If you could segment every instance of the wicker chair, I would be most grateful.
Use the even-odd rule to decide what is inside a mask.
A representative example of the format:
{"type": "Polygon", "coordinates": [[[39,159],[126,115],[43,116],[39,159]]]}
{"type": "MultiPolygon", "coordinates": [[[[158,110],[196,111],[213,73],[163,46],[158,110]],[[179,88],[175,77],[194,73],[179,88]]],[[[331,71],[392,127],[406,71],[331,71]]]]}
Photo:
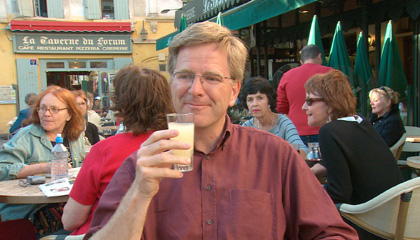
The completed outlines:
{"type": "Polygon", "coordinates": [[[81,234],[83,235],[70,235],[66,236],[62,235],[51,235],[40,238],[40,240],[63,240],[61,239],[68,240],[82,240],[84,238],[85,234],[81,234]]]}
{"type": "Polygon", "coordinates": [[[400,139],[399,139],[397,143],[390,147],[390,149],[394,156],[397,161],[399,159],[405,143],[407,137],[407,133],[404,133],[400,139]]]}
{"type": "Polygon", "coordinates": [[[402,183],[386,191],[374,198],[364,203],[356,205],[344,204],[337,204],[338,209],[343,217],[371,233],[386,239],[392,239],[399,240],[406,239],[413,240],[420,239],[420,176],[402,183]]]}

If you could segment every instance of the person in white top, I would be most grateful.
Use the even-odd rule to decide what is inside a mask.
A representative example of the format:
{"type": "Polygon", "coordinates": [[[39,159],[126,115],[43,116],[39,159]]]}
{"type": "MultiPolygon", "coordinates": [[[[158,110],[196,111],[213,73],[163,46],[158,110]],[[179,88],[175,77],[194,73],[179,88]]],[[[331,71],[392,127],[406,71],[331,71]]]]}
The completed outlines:
{"type": "Polygon", "coordinates": [[[101,123],[101,118],[93,109],[92,111],[93,101],[93,96],[92,94],[88,92],[87,94],[88,100],[88,109],[87,114],[88,118],[88,122],[90,122],[97,126],[100,133],[103,132],[102,126],[101,123]]]}

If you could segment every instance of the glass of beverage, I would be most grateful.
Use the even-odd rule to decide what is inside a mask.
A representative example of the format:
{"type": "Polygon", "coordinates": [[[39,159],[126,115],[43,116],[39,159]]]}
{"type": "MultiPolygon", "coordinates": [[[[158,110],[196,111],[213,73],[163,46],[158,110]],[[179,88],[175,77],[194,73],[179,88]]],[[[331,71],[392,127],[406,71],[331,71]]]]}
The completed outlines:
{"type": "Polygon", "coordinates": [[[178,156],[186,157],[190,158],[191,161],[189,165],[185,165],[175,164],[174,169],[181,172],[187,172],[193,170],[193,157],[194,135],[194,113],[179,114],[181,113],[172,113],[167,115],[168,129],[175,129],[179,131],[179,135],[176,137],[170,139],[189,143],[191,145],[190,149],[184,150],[172,150],[172,153],[178,156]]]}
{"type": "Polygon", "coordinates": [[[306,160],[314,162],[317,162],[321,160],[321,155],[320,151],[319,144],[318,142],[309,142],[308,145],[309,151],[307,155],[307,159],[306,160]]]}

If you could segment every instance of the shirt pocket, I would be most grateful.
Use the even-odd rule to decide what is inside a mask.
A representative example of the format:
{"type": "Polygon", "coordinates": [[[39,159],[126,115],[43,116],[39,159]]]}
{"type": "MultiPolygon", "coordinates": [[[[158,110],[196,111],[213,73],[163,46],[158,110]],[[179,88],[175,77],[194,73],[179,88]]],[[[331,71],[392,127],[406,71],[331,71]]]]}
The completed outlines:
{"type": "Polygon", "coordinates": [[[231,232],[235,239],[257,239],[261,240],[268,239],[272,239],[273,227],[276,225],[274,215],[274,204],[270,193],[256,190],[232,190],[229,194],[229,227],[231,232]]]}

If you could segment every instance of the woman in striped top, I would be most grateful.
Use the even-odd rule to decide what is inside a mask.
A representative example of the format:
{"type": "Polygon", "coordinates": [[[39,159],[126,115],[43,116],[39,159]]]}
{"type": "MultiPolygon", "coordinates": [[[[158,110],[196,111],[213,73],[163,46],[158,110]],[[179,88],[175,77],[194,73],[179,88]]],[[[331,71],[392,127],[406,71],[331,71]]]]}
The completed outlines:
{"type": "Polygon", "coordinates": [[[275,92],[271,84],[268,80],[261,77],[252,77],[245,84],[240,95],[240,99],[245,108],[248,109],[253,118],[243,123],[243,126],[253,127],[262,130],[267,131],[282,138],[300,150],[300,154],[304,157],[308,147],[302,142],[294,125],[288,117],[282,114],[275,113],[276,103],[275,99],[276,99],[275,92]]]}

